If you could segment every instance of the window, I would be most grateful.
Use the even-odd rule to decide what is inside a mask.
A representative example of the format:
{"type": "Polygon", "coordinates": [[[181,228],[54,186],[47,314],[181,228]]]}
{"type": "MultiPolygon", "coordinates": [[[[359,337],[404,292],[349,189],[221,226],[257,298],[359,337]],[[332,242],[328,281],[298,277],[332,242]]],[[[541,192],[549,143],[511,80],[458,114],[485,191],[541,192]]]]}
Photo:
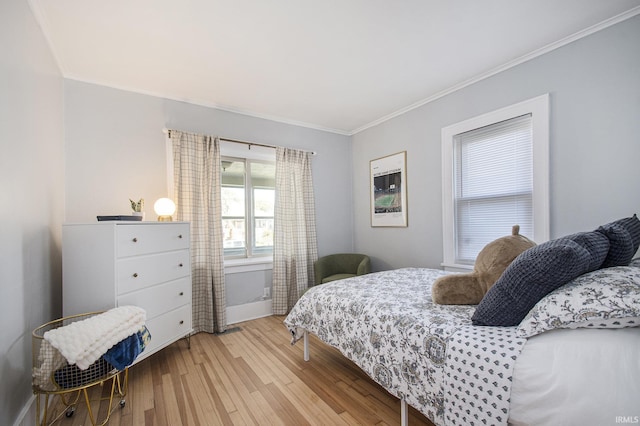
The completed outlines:
{"type": "Polygon", "coordinates": [[[442,134],[443,176],[443,218],[444,268],[468,268],[474,264],[477,254],[488,243],[498,238],[509,234],[513,225],[520,224],[520,233],[538,242],[547,241],[548,235],[548,94],[444,128],[442,134]]]}
{"type": "Polygon", "coordinates": [[[222,157],[222,183],[221,192],[222,218],[224,234],[223,243],[225,258],[241,258],[272,255],[273,239],[275,192],[275,163],[244,158],[222,157]]]}

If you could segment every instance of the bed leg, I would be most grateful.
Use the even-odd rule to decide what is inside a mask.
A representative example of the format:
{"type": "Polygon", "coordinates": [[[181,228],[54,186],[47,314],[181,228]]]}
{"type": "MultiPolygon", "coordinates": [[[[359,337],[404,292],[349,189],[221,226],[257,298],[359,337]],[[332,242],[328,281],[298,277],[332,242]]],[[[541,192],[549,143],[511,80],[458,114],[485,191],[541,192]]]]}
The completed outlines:
{"type": "Polygon", "coordinates": [[[408,426],[408,406],[407,402],[403,399],[401,399],[401,426],[408,426]]]}
{"type": "Polygon", "coordinates": [[[309,342],[308,331],[306,330],[305,329],[303,337],[304,351],[304,361],[309,361],[309,342]]]}

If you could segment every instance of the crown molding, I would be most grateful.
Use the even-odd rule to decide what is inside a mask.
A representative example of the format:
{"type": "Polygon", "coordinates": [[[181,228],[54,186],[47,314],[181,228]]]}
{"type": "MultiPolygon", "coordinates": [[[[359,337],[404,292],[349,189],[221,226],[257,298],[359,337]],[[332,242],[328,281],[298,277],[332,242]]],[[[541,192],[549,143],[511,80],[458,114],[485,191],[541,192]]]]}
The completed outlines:
{"type": "Polygon", "coordinates": [[[266,120],[346,136],[352,136],[446,96],[464,88],[528,61],[614,25],[640,14],[640,5],[634,8],[538,49],[486,72],[473,77],[405,107],[388,114],[355,129],[349,131],[331,128],[315,124],[257,112],[214,103],[200,99],[181,98],[158,92],[142,90],[83,78],[68,72],[65,68],[50,36],[50,26],[44,12],[35,0],[28,0],[29,6],[38,24],[60,72],[65,79],[94,84],[135,93],[206,107],[266,120]]]}
{"type": "Polygon", "coordinates": [[[65,69],[58,53],[52,40],[50,36],[51,32],[49,23],[43,11],[34,0],[28,0],[28,4],[31,11],[42,34],[56,64],[60,72],[63,77],[65,76],[65,69]]]}
{"type": "Polygon", "coordinates": [[[545,54],[590,35],[640,14],[640,5],[634,8],[564,38],[533,51],[516,59],[506,63],[487,72],[478,75],[435,94],[422,100],[373,121],[350,132],[351,136],[373,127],[441,98],[504,71],[545,54]]]}

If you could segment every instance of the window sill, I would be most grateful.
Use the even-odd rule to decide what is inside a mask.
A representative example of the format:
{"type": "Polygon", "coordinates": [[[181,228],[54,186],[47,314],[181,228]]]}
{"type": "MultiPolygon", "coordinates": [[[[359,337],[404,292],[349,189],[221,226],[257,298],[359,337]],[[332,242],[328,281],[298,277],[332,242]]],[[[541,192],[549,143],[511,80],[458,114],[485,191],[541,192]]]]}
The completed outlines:
{"type": "Polygon", "coordinates": [[[246,272],[266,270],[272,270],[273,266],[273,261],[272,257],[257,257],[255,258],[229,259],[224,261],[225,274],[241,273],[246,272]]]}
{"type": "Polygon", "coordinates": [[[450,263],[441,263],[441,265],[445,271],[450,272],[462,272],[466,273],[472,271],[474,267],[473,265],[460,264],[450,263]]]}

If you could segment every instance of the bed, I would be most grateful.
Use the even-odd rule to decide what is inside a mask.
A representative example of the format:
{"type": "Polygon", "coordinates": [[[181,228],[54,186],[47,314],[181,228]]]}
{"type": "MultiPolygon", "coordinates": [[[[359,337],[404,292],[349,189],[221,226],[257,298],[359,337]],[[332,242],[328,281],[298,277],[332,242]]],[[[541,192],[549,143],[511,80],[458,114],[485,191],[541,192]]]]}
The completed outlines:
{"type": "Polygon", "coordinates": [[[431,284],[445,271],[422,268],[406,268],[369,274],[312,287],[299,300],[284,321],[292,336],[292,344],[305,339],[305,359],[308,359],[307,335],[312,333],[325,343],[337,348],[390,393],[402,400],[401,424],[407,423],[406,406],[411,405],[437,425],[532,425],[637,423],[640,411],[640,262],[634,261],[630,265],[601,269],[584,274],[548,294],[538,302],[518,326],[502,327],[473,325],[471,319],[477,306],[437,305],[431,302],[431,284]]]}

